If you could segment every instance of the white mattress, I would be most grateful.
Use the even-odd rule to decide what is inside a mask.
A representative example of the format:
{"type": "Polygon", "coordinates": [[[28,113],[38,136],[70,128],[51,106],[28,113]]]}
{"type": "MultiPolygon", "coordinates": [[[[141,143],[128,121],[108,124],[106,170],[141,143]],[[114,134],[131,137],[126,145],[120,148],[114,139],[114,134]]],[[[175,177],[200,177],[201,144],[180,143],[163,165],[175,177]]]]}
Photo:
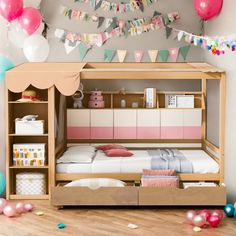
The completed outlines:
{"type": "MultiPolygon", "coordinates": [[[[64,164],[64,163],[57,164],[57,173],[142,173],[142,169],[151,169],[151,157],[147,151],[140,150],[131,151],[135,154],[131,157],[107,157],[102,151],[98,151],[92,163],[68,163],[64,164]]],[[[184,154],[187,159],[191,161],[193,168],[193,173],[219,173],[219,167],[218,163],[211,158],[208,154],[201,150],[179,150],[184,154]]]]}

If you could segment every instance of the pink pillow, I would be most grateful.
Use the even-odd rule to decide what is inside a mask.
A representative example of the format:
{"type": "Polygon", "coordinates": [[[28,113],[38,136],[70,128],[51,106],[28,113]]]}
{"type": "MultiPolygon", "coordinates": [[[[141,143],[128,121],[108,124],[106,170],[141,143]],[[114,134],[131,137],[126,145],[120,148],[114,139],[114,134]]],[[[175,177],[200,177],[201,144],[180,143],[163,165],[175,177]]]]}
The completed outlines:
{"type": "Polygon", "coordinates": [[[98,150],[107,151],[105,150],[116,149],[120,149],[129,150],[127,148],[121,145],[112,144],[109,144],[105,145],[101,145],[97,147],[98,150]]]}
{"type": "Polygon", "coordinates": [[[125,149],[109,149],[111,150],[107,150],[103,152],[107,155],[105,156],[112,157],[129,157],[133,155],[133,153],[125,149]]]}
{"type": "Polygon", "coordinates": [[[178,188],[179,186],[179,182],[178,178],[170,178],[164,179],[166,178],[160,179],[147,179],[143,178],[145,179],[141,179],[141,183],[143,187],[174,187],[178,188]]]}
{"type": "Polygon", "coordinates": [[[156,175],[161,176],[159,175],[168,176],[174,176],[176,175],[176,171],[172,169],[164,170],[155,170],[147,169],[143,169],[143,175],[149,175],[154,176],[156,175]]]}

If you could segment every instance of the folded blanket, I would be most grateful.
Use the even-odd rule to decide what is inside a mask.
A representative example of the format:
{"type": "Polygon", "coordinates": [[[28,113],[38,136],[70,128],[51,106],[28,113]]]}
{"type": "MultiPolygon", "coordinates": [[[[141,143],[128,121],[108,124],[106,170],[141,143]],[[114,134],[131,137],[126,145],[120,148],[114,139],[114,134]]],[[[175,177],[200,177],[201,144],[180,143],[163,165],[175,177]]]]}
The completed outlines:
{"type": "Polygon", "coordinates": [[[174,187],[178,188],[179,186],[179,178],[176,176],[142,176],[141,181],[142,186],[145,187],[174,187]]]}
{"type": "Polygon", "coordinates": [[[177,171],[177,172],[186,173],[192,173],[193,171],[192,163],[178,150],[176,149],[159,149],[155,150],[149,150],[148,152],[151,157],[151,168],[154,170],[162,170],[173,169],[177,171]]]}

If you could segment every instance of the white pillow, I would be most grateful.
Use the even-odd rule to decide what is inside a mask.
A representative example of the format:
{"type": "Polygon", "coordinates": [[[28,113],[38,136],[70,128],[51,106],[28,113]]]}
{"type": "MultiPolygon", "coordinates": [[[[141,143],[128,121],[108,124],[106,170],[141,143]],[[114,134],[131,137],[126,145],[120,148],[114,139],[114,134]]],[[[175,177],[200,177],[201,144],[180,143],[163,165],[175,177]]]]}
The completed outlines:
{"type": "Polygon", "coordinates": [[[106,178],[88,178],[86,179],[82,179],[73,181],[65,185],[65,187],[88,187],[91,189],[97,189],[101,187],[123,187],[127,184],[124,182],[116,179],[106,178]]]}
{"type": "Polygon", "coordinates": [[[57,163],[91,163],[96,154],[96,152],[95,148],[89,148],[92,146],[76,146],[69,148],[57,161],[57,163]]]}

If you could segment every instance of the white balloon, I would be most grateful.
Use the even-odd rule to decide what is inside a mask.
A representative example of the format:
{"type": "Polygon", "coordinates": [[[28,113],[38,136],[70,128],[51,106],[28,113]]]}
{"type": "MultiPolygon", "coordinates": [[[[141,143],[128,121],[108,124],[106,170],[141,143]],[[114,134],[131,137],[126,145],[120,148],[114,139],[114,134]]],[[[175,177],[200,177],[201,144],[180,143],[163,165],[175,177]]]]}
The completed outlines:
{"type": "Polygon", "coordinates": [[[16,20],[12,22],[11,21],[8,33],[8,38],[11,43],[18,48],[23,48],[25,40],[28,38],[28,35],[24,33],[19,23],[18,24],[18,20],[16,20]]]}
{"type": "Polygon", "coordinates": [[[42,34],[42,33],[44,29],[45,24],[42,22],[41,22],[39,27],[38,28],[34,33],[35,34],[43,35],[42,34]]]}
{"type": "Polygon", "coordinates": [[[49,54],[49,46],[48,42],[43,36],[35,34],[32,35],[26,39],[24,44],[23,51],[25,56],[29,62],[44,62],[47,58],[49,54]]]}
{"type": "Polygon", "coordinates": [[[41,0],[24,0],[23,3],[24,3],[24,7],[31,7],[38,8],[41,2],[41,0]]]}

